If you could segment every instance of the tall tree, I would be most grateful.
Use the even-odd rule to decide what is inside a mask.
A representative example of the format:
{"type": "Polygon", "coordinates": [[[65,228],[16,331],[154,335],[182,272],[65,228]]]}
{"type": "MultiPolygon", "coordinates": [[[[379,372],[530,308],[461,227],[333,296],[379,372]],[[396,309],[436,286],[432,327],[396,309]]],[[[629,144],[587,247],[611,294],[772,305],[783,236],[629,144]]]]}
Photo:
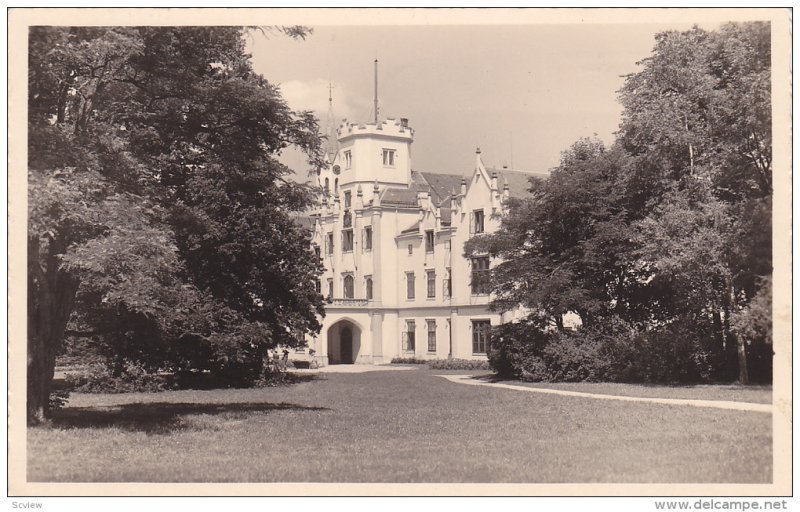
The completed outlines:
{"type": "Polygon", "coordinates": [[[641,70],[627,77],[620,94],[624,114],[616,142],[608,149],[596,141],[580,140],[567,150],[547,181],[534,181],[530,197],[513,205],[499,232],[470,242],[468,250],[487,251],[501,259],[493,272],[495,308],[506,310],[520,305],[559,328],[564,313],[579,314],[584,327],[608,326],[615,317],[645,332],[678,325],[700,340],[713,332],[719,352],[728,351],[727,373],[748,382],[748,344],[769,344],[768,336],[755,336],[755,326],[763,326],[771,272],[771,169],[770,30],[768,23],[726,24],[717,31],[694,30],[658,34],[652,55],[640,62],[641,70]],[[757,307],[747,306],[758,296],[757,307]]]}
{"type": "MultiPolygon", "coordinates": [[[[291,171],[275,159],[286,146],[298,146],[316,163],[320,155],[317,122],[309,112],[291,112],[273,85],[253,71],[243,43],[243,29],[231,27],[35,28],[29,34],[29,176],[28,417],[32,423],[46,418],[55,357],[70,318],[79,318],[122,358],[150,358],[153,365],[191,365],[181,353],[193,353],[218,370],[258,367],[267,348],[278,343],[299,344],[304,333],[318,332],[322,303],[313,286],[320,266],[308,249],[308,234],[293,218],[309,204],[309,190],[285,178],[291,171]]],[[[304,28],[286,29],[293,36],[305,36],[304,28]]]]}

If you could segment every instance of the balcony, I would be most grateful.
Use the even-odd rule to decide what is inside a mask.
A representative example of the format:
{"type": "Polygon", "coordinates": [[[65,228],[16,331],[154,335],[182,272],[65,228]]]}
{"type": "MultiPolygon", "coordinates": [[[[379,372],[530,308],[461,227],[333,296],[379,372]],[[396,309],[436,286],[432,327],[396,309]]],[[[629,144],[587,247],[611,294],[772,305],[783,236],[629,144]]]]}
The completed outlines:
{"type": "Polygon", "coordinates": [[[370,302],[368,299],[355,299],[335,298],[333,299],[327,299],[326,301],[329,306],[338,307],[367,307],[370,302]]]}

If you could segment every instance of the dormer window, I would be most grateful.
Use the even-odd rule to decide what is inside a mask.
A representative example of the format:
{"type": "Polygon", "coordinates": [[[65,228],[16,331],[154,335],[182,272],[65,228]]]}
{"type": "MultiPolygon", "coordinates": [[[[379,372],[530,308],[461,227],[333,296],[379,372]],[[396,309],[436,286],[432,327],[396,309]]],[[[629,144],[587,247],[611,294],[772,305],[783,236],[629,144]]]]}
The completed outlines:
{"type": "Polygon", "coordinates": [[[470,234],[479,234],[484,232],[485,225],[484,224],[484,214],[483,209],[478,209],[470,213],[470,234]]]}
{"type": "Polygon", "coordinates": [[[349,170],[352,166],[352,154],[350,150],[345,150],[344,153],[345,168],[349,170]]]}
{"type": "Polygon", "coordinates": [[[395,150],[391,149],[383,149],[382,153],[383,155],[383,167],[395,167],[395,150]]]}

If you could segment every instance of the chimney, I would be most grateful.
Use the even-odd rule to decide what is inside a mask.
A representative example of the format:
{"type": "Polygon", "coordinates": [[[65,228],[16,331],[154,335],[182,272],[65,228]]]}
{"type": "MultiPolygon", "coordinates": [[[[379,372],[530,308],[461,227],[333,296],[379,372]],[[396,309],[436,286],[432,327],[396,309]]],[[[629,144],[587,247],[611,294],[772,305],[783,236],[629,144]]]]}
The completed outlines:
{"type": "Polygon", "coordinates": [[[465,196],[467,191],[466,182],[466,178],[464,177],[462,177],[461,181],[460,194],[461,196],[465,196]]]}
{"type": "Polygon", "coordinates": [[[493,191],[497,191],[498,189],[498,179],[497,172],[493,170],[491,177],[491,190],[493,191]]]}

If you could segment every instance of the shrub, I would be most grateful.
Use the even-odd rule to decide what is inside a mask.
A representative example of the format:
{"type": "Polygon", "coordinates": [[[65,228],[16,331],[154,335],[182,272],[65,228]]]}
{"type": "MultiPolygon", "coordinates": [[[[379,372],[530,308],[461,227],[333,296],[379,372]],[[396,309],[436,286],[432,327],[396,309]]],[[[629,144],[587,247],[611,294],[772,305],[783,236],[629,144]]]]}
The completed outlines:
{"type": "Polygon", "coordinates": [[[524,321],[524,322],[501,324],[492,329],[492,339],[488,354],[489,364],[499,376],[507,378],[524,378],[528,380],[546,380],[543,372],[542,350],[549,341],[550,333],[544,330],[538,322],[524,321]]]}
{"type": "Polygon", "coordinates": [[[714,377],[712,340],[708,334],[695,332],[688,328],[689,322],[677,322],[656,328],[646,329],[613,318],[595,327],[562,332],[546,329],[538,322],[523,322],[495,327],[489,358],[491,365],[500,376],[531,381],[592,381],[666,383],[707,381],[714,377]]]}
{"type": "Polygon", "coordinates": [[[450,359],[437,359],[427,361],[427,368],[441,370],[491,370],[492,368],[487,360],[473,360],[452,358],[450,359]]]}
{"type": "Polygon", "coordinates": [[[612,375],[616,381],[625,382],[665,383],[709,381],[713,375],[712,352],[707,348],[712,342],[700,333],[694,332],[684,324],[676,322],[659,328],[642,331],[630,330],[626,333],[618,333],[606,340],[607,349],[612,366],[612,375]]]}
{"type": "Polygon", "coordinates": [[[129,363],[120,371],[114,372],[105,364],[90,365],[84,373],[68,374],[66,378],[67,384],[75,391],[89,393],[116,393],[139,392],[156,392],[173,388],[174,384],[169,376],[145,372],[140,366],[129,363]]]}
{"type": "Polygon", "coordinates": [[[423,359],[418,359],[414,357],[406,357],[408,358],[400,357],[396,357],[391,360],[391,364],[425,364],[428,362],[423,359]]]}
{"type": "Polygon", "coordinates": [[[572,382],[585,381],[594,382],[608,380],[614,380],[611,373],[612,363],[602,341],[588,333],[565,332],[555,334],[542,351],[542,364],[546,370],[537,369],[538,373],[543,373],[546,381],[572,382]]]}

